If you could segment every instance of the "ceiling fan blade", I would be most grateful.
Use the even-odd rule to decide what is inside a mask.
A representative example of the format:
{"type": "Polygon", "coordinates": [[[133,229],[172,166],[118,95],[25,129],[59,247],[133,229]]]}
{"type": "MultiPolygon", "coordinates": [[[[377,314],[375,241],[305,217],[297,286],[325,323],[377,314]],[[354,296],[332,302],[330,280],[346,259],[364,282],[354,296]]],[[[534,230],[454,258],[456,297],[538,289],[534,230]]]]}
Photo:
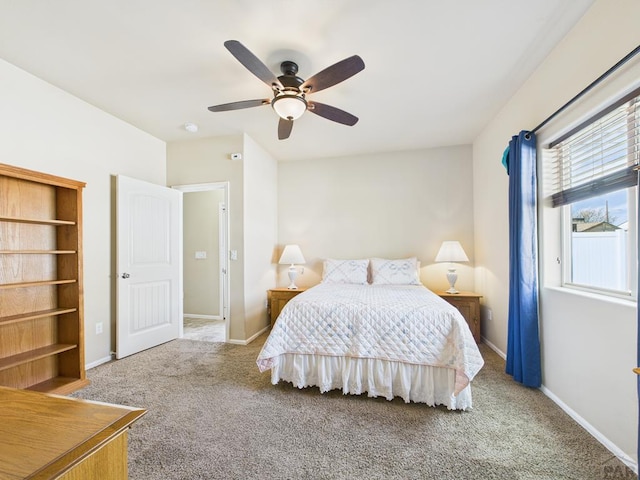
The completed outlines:
{"type": "Polygon", "coordinates": [[[281,118],[280,118],[278,126],[278,138],[281,140],[286,139],[290,136],[292,129],[293,125],[293,121],[281,118]]]}
{"type": "Polygon", "coordinates": [[[282,85],[276,76],[270,71],[268,67],[241,43],[235,40],[229,40],[223,43],[224,45],[235,58],[252,73],[270,87],[275,85],[283,89],[282,85]]]}
{"type": "Polygon", "coordinates": [[[332,121],[346,125],[351,126],[355,125],[359,119],[355,116],[347,112],[332,106],[316,102],[308,101],[308,111],[332,121]]]}
{"type": "Polygon", "coordinates": [[[303,90],[307,89],[312,93],[314,93],[332,86],[341,82],[362,71],[365,67],[363,60],[358,55],[354,55],[343,60],[323,70],[305,81],[300,88],[303,90]]]}
{"type": "Polygon", "coordinates": [[[213,106],[208,107],[208,111],[209,110],[213,112],[218,112],[235,110],[253,107],[270,104],[270,100],[266,99],[257,99],[255,100],[250,100],[234,102],[213,106]]]}

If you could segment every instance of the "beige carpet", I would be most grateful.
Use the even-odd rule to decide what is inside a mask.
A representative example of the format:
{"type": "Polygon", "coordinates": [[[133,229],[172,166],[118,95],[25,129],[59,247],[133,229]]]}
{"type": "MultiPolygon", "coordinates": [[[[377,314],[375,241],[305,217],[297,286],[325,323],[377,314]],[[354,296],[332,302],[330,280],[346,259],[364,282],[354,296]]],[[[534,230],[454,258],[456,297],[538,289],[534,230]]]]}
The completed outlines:
{"type": "Polygon", "coordinates": [[[485,347],[481,347],[486,364],[473,383],[474,410],[467,413],[363,396],[345,396],[336,390],[323,395],[315,388],[299,390],[288,384],[271,385],[268,373],[260,374],[254,362],[265,337],[245,346],[179,339],[124,359],[94,368],[87,373],[92,385],[73,395],[77,397],[147,408],[149,413],[136,423],[130,432],[130,476],[133,480],[206,479],[505,479],[559,479],[594,480],[635,478],[615,457],[539,391],[521,387],[504,374],[504,361],[485,347]]]}

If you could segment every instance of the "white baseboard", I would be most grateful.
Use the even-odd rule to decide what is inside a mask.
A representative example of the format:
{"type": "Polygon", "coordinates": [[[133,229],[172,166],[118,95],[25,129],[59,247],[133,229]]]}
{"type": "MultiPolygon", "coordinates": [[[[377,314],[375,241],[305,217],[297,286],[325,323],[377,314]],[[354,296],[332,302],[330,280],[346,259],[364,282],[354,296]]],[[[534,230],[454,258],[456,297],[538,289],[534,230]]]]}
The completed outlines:
{"type": "Polygon", "coordinates": [[[104,357],[103,358],[90,363],[86,365],[85,364],[85,369],[88,370],[109,362],[113,360],[115,356],[111,355],[110,356],[104,357]]]}
{"type": "Polygon", "coordinates": [[[264,328],[246,340],[229,339],[227,343],[235,344],[240,345],[247,345],[257,338],[269,329],[269,326],[265,326],[264,328]]]}
{"type": "Polygon", "coordinates": [[[487,340],[486,338],[482,337],[482,343],[486,344],[487,346],[497,354],[504,360],[506,360],[506,354],[503,352],[496,346],[487,340]]]}
{"type": "MultiPolygon", "coordinates": [[[[588,422],[567,405],[547,388],[543,384],[540,388],[540,390],[583,428],[588,432],[623,463],[638,475],[638,463],[630,457],[588,422]]],[[[483,338],[482,341],[497,354],[505,360],[507,355],[495,346],[495,345],[483,338]]]]}
{"type": "Polygon", "coordinates": [[[638,474],[638,463],[631,458],[600,432],[588,422],[573,410],[542,384],[540,390],[588,432],[614,455],[628,467],[633,470],[635,474],[638,474]]]}

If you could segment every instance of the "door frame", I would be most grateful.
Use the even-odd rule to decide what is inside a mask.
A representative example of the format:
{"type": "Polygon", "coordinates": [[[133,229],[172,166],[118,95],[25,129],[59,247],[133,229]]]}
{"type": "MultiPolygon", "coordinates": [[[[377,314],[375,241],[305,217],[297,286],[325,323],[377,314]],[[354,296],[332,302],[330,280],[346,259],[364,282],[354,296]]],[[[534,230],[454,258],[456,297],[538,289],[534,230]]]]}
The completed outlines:
{"type": "Polygon", "coordinates": [[[229,277],[230,273],[229,270],[228,247],[230,243],[230,211],[229,200],[230,194],[229,192],[230,184],[229,180],[224,182],[216,182],[196,184],[190,184],[174,185],[170,187],[185,193],[189,193],[219,190],[223,190],[223,199],[224,207],[213,206],[218,211],[219,233],[219,267],[220,302],[223,319],[225,323],[225,342],[229,342],[230,312],[230,294],[229,289],[230,281],[229,277]]]}

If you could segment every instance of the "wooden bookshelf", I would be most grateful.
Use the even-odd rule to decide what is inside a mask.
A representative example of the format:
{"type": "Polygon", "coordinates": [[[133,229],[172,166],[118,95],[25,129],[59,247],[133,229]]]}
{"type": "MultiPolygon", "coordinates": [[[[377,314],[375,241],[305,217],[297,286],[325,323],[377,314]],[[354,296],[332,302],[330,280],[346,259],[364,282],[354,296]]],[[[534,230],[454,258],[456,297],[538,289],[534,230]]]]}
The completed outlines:
{"type": "Polygon", "coordinates": [[[0,163],[0,385],[20,389],[29,389],[62,394],[67,394],[87,384],[84,362],[84,333],[82,263],[82,191],[85,183],[7,165],[0,163]]]}

